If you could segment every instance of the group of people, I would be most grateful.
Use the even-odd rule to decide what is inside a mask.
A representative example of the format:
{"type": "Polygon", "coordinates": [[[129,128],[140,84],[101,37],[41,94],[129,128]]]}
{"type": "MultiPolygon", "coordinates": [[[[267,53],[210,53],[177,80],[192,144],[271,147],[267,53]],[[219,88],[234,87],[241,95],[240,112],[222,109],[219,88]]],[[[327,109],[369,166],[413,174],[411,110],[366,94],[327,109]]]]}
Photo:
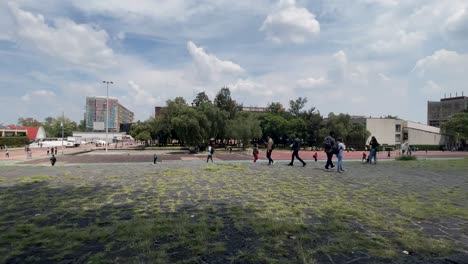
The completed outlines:
{"type": "MultiPolygon", "coordinates": [[[[335,132],[330,132],[328,136],[324,138],[323,147],[327,157],[327,160],[325,166],[325,170],[329,171],[335,167],[333,160],[333,156],[336,155],[337,159],[337,172],[341,173],[345,171],[343,167],[343,154],[346,149],[345,145],[342,138],[336,138],[335,132]]],[[[302,164],[304,168],[308,164],[300,158],[299,153],[301,146],[301,140],[296,136],[291,145],[290,145],[292,153],[291,160],[288,166],[293,166],[295,159],[299,160],[302,164]]],[[[369,144],[370,146],[370,151],[369,156],[365,162],[377,164],[377,152],[380,145],[375,137],[376,136],[372,136],[369,144]]],[[[268,135],[267,144],[266,156],[269,161],[268,165],[273,165],[274,161],[271,157],[272,152],[274,148],[274,143],[271,137],[268,135]]],[[[256,162],[259,157],[259,152],[258,145],[254,144],[252,153],[254,158],[253,161],[256,162]]],[[[313,158],[317,163],[318,157],[317,153],[314,153],[313,158]]],[[[213,159],[212,158],[209,154],[209,158],[213,159]]]]}
{"type": "Polygon", "coordinates": [[[57,147],[53,147],[49,148],[48,146],[47,151],[47,155],[49,155],[49,153],[53,155],[53,154],[57,155],[58,149],[57,147]]]}

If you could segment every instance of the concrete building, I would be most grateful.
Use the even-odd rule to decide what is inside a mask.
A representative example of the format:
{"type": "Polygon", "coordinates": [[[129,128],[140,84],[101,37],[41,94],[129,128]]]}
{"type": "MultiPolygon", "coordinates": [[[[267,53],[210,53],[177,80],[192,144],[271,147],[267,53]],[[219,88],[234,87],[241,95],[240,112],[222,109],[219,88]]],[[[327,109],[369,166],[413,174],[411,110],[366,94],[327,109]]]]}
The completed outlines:
{"type": "Polygon", "coordinates": [[[439,102],[434,102],[428,101],[427,120],[428,125],[436,127],[440,127],[442,123],[448,120],[452,116],[457,113],[459,113],[468,110],[468,97],[463,96],[463,92],[461,96],[446,98],[441,99],[439,102]]]}
{"type": "MultiPolygon", "coordinates": [[[[93,97],[86,97],[86,111],[85,115],[86,125],[87,130],[93,131],[97,130],[101,131],[105,130],[105,125],[103,126],[97,127],[97,124],[101,123],[105,124],[106,118],[106,103],[107,98],[104,96],[97,96],[93,97]]],[[[134,122],[134,113],[129,110],[125,107],[120,104],[116,98],[109,97],[109,114],[108,127],[109,131],[114,132],[119,132],[122,124],[130,124],[134,122]]]]}
{"type": "Polygon", "coordinates": [[[0,137],[10,137],[21,136],[23,137],[28,135],[27,130],[23,129],[12,129],[6,128],[8,129],[0,129],[0,137]]]}
{"type": "MultiPolygon", "coordinates": [[[[403,143],[407,142],[411,145],[420,145],[443,146],[448,145],[448,137],[440,132],[440,128],[434,127],[419,123],[410,121],[407,121],[395,118],[374,118],[370,117],[365,119],[366,128],[372,135],[367,139],[366,144],[369,142],[371,137],[375,136],[381,145],[395,146],[398,149],[403,143]]],[[[363,122],[363,117],[358,117],[360,118],[353,119],[353,121],[363,122]]]]}

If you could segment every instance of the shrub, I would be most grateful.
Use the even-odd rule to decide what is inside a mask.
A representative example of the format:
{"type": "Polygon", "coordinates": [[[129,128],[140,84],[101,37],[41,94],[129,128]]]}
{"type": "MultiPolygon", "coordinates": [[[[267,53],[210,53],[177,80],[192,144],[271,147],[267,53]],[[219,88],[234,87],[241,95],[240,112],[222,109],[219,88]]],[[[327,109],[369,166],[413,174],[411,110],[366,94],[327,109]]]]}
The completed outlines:
{"type": "Polygon", "coordinates": [[[17,137],[0,137],[0,145],[10,147],[21,147],[25,145],[28,145],[30,142],[29,138],[25,136],[26,137],[22,137],[21,136],[17,137]]]}
{"type": "Polygon", "coordinates": [[[396,160],[401,161],[408,161],[417,160],[416,156],[403,155],[401,156],[396,158],[396,160]]]}

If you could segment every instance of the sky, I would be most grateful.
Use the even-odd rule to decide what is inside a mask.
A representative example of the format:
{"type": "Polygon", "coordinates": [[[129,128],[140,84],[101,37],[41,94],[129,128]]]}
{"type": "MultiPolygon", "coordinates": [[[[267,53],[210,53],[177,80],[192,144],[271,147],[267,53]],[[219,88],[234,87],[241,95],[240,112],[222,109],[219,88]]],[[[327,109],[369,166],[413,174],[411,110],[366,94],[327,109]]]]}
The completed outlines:
{"type": "Polygon", "coordinates": [[[118,98],[119,102],[134,112],[136,120],[145,120],[154,114],[154,106],[163,106],[167,100],[181,95],[190,103],[198,92],[205,91],[212,100],[219,89],[225,86],[230,87],[232,98],[246,106],[265,106],[272,102],[281,102],[287,109],[289,100],[306,96],[308,100],[306,108],[316,107],[325,117],[329,112],[378,117],[390,115],[423,123],[427,123],[427,102],[468,91],[468,0],[235,0],[141,0],[137,1],[117,0],[1,0],[0,8],[0,124],[13,124],[21,117],[33,117],[40,121],[49,116],[56,117],[62,114],[77,122],[84,117],[86,96],[106,96],[106,88],[102,81],[113,81],[109,88],[109,96],[118,98]]]}

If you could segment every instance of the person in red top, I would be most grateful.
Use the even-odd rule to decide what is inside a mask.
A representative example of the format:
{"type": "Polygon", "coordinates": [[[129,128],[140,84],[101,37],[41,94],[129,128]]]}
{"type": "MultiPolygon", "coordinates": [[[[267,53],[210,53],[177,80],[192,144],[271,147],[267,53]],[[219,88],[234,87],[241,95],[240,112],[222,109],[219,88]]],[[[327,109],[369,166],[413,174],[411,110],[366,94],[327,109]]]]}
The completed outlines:
{"type": "Polygon", "coordinates": [[[362,158],[362,162],[366,161],[366,158],[367,156],[365,152],[363,152],[362,158]]]}
{"type": "Polygon", "coordinates": [[[315,161],[316,163],[317,161],[317,159],[318,155],[316,151],[314,155],[313,156],[313,157],[315,161]]]}

